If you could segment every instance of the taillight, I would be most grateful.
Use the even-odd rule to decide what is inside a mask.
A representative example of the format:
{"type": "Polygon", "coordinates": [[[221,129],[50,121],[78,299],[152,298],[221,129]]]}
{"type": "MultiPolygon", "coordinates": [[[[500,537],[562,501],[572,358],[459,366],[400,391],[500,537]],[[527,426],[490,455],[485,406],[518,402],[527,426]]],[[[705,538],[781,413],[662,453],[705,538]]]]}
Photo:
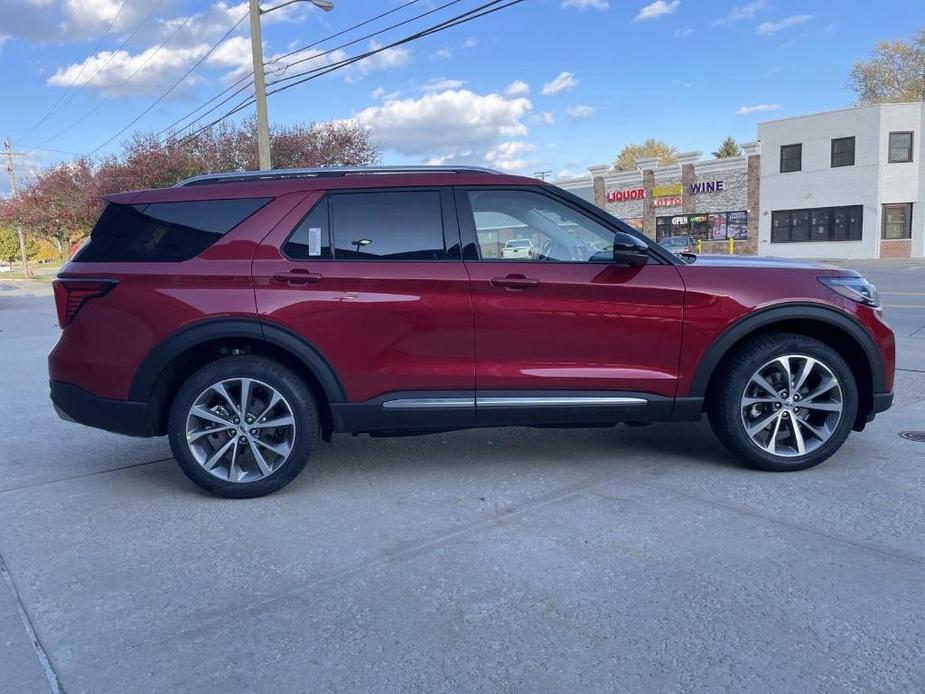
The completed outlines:
{"type": "Polygon", "coordinates": [[[81,308],[88,300],[103,296],[113,289],[118,282],[113,279],[67,278],[58,278],[53,283],[59,325],[63,328],[71,322],[81,308]]]}

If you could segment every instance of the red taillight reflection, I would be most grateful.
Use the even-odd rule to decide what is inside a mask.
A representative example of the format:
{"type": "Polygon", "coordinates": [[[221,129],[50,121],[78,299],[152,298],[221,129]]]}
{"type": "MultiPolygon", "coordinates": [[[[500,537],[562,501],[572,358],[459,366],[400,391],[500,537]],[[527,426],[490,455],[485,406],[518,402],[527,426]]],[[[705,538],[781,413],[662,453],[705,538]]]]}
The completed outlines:
{"type": "Polygon", "coordinates": [[[63,328],[71,322],[85,302],[91,299],[103,296],[113,289],[117,285],[117,280],[111,279],[79,278],[59,278],[54,281],[53,285],[59,325],[63,328]]]}

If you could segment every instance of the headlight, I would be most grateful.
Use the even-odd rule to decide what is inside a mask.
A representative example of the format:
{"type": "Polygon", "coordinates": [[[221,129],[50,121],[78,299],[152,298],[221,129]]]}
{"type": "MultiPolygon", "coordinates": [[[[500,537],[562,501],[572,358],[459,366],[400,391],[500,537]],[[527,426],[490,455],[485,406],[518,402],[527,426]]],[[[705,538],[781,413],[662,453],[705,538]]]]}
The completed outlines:
{"type": "Polygon", "coordinates": [[[818,280],[835,292],[849,299],[866,305],[875,307],[879,306],[879,297],[876,287],[861,277],[820,277],[818,280]]]}

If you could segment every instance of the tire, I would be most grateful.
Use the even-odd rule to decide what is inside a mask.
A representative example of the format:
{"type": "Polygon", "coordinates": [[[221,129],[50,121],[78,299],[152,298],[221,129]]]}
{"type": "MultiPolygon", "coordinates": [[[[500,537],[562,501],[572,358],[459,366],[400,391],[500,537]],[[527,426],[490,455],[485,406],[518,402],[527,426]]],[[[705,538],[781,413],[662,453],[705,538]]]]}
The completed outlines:
{"type": "Polygon", "coordinates": [[[762,336],[748,343],[722,362],[718,368],[722,370],[710,391],[708,406],[709,421],[718,439],[747,465],[761,470],[779,472],[804,470],[823,462],[839,449],[853,428],[858,408],[858,387],[853,373],[845,361],[833,348],[818,340],[803,335],[782,333],[762,336]],[[785,386],[787,369],[791,375],[789,388],[785,386]],[[794,392],[793,385],[805,378],[799,389],[794,392]]]}
{"type": "Polygon", "coordinates": [[[265,495],[286,486],[302,471],[317,443],[320,420],[316,403],[306,383],[291,370],[270,359],[256,356],[229,356],[211,363],[196,371],[179,389],[171,405],[168,423],[169,442],[174,456],[183,472],[202,489],[219,496],[234,498],[247,498],[265,495]],[[240,405],[243,396],[248,400],[247,415],[242,417],[240,405]]]}

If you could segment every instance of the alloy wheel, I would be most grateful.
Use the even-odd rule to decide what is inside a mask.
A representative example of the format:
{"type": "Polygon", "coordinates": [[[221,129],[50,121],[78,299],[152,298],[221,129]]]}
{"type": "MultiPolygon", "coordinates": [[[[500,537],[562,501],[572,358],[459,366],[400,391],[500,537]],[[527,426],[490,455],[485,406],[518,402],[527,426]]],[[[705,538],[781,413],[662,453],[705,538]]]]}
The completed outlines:
{"type": "Polygon", "coordinates": [[[292,408],[283,395],[273,387],[261,381],[247,378],[224,379],[208,387],[196,398],[188,413],[186,423],[186,440],[193,458],[206,472],[222,480],[237,483],[253,482],[265,478],[281,468],[288,460],[295,443],[296,427],[292,408]]]}
{"type": "Polygon", "coordinates": [[[832,370],[820,360],[806,355],[788,354],[767,362],[753,373],[744,390],[740,405],[742,423],[751,442],[764,452],[781,457],[797,457],[811,453],[827,442],[834,434],[841,420],[844,404],[842,387],[832,370]]]}

